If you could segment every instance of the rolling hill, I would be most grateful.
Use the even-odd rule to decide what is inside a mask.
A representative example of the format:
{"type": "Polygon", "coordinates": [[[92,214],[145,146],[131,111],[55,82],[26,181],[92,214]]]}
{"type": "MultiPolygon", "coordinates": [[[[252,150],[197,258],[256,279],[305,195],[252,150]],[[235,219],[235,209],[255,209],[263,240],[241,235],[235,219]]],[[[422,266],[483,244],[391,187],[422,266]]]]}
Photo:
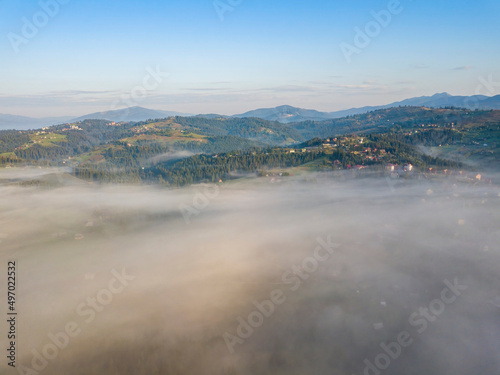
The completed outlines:
{"type": "Polygon", "coordinates": [[[190,116],[190,114],[180,113],[180,112],[157,110],[153,110],[137,106],[121,109],[102,112],[97,112],[72,119],[72,122],[82,121],[88,119],[98,119],[119,122],[144,121],[150,119],[156,119],[174,116],[190,116]]]}
{"type": "Polygon", "coordinates": [[[332,118],[331,114],[314,110],[304,109],[286,105],[273,108],[268,108],[253,110],[239,115],[235,115],[232,117],[243,118],[247,118],[252,117],[264,119],[270,121],[277,121],[283,123],[290,123],[311,120],[318,121],[332,118]]]}

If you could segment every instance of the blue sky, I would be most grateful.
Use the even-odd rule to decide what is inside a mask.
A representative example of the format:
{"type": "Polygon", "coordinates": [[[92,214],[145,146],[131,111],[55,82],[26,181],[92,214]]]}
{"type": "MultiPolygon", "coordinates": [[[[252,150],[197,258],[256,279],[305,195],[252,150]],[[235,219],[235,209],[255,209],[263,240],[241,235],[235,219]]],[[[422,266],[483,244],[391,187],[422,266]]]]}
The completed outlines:
{"type": "Polygon", "coordinates": [[[223,0],[158,1],[76,0],[0,0],[0,112],[34,117],[78,115],[133,105],[192,113],[211,113],[234,114],[257,108],[286,104],[327,111],[370,105],[383,104],[402,99],[445,91],[455,95],[500,94],[500,84],[491,89],[480,85],[481,79],[500,82],[500,3],[496,0],[461,1],[393,0],[389,1],[223,0]],[[355,43],[356,29],[370,33],[368,46],[355,43]],[[389,13],[391,18],[386,25],[375,24],[373,12],[389,13]],[[350,45],[357,50],[347,60],[340,46],[350,45]],[[23,27],[27,21],[35,28],[23,27]],[[157,71],[155,80],[150,71],[157,71]]]}

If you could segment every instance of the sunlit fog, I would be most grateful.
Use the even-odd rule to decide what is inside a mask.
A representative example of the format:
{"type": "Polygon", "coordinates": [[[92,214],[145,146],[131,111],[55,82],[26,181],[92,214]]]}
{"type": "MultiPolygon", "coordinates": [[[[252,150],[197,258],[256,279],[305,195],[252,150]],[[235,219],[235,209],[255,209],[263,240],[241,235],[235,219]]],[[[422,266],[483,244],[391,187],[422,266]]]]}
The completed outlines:
{"type": "MultiPolygon", "coordinates": [[[[328,173],[304,175],[281,180],[241,180],[226,184],[202,184],[180,189],[138,186],[94,185],[74,179],[60,170],[40,170],[24,171],[2,171],[0,193],[0,232],[2,264],[15,259],[19,281],[17,287],[19,374],[149,374],[494,374],[500,367],[499,288],[500,190],[492,184],[463,184],[451,179],[402,181],[328,173]],[[41,176],[59,181],[56,187],[25,187],[19,182],[41,176]]],[[[8,347],[7,336],[2,332],[2,347],[8,347]]]]}

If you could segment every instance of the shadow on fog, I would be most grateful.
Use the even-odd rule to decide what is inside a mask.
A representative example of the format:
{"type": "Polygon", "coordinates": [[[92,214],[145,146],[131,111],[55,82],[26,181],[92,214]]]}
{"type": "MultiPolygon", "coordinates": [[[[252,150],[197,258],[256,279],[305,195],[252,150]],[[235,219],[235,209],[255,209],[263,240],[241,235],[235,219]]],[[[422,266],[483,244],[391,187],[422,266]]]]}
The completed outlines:
{"type": "MultiPolygon", "coordinates": [[[[52,189],[23,188],[11,185],[0,186],[0,235],[3,263],[12,258],[18,262],[18,356],[18,364],[36,373],[57,374],[391,374],[495,374],[500,365],[499,288],[499,189],[491,185],[468,185],[445,179],[438,182],[409,181],[390,188],[384,178],[346,179],[321,175],[316,178],[293,177],[280,184],[267,184],[265,179],[222,185],[219,194],[187,226],[178,205],[191,203],[200,186],[170,191],[145,187],[73,185],[52,189]],[[238,327],[256,308],[255,302],[269,300],[272,290],[280,289],[285,299],[244,338],[238,336],[238,327]],[[305,267],[304,259],[312,256],[320,238],[328,237],[339,246],[313,269],[305,267]],[[396,341],[402,331],[408,333],[413,341],[380,370],[382,347],[396,341]],[[452,303],[436,304],[448,282],[467,286],[452,303]],[[124,283],[114,282],[117,272],[131,276],[124,283]],[[74,336],[62,333],[71,322],[74,336]],[[228,345],[225,332],[238,339],[228,345]]],[[[6,332],[1,331],[3,347],[7,347],[6,332]]]]}

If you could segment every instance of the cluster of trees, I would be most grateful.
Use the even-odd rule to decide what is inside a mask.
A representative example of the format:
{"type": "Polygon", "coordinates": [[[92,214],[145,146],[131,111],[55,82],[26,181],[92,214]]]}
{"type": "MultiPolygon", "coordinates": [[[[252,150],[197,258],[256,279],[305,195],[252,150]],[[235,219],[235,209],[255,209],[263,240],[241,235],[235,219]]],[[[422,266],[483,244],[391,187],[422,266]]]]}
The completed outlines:
{"type": "Polygon", "coordinates": [[[204,181],[213,182],[232,178],[232,174],[247,173],[255,173],[262,169],[275,168],[286,168],[301,165],[325,156],[323,153],[286,153],[279,149],[268,149],[258,152],[231,153],[219,155],[217,157],[206,155],[199,155],[173,162],[160,163],[152,168],[151,173],[171,185],[178,186],[204,181]]]}
{"type": "Polygon", "coordinates": [[[103,150],[101,154],[102,154],[108,163],[114,166],[127,168],[132,167],[139,167],[148,161],[150,158],[167,153],[169,151],[169,147],[165,144],[152,142],[136,145],[127,146],[128,144],[120,142],[114,142],[113,144],[103,150]]]}
{"type": "Polygon", "coordinates": [[[140,168],[118,168],[110,164],[90,164],[77,167],[73,169],[73,176],[89,181],[104,183],[141,183],[146,181],[144,174],[140,168]]]}
{"type": "Polygon", "coordinates": [[[212,154],[220,152],[228,152],[236,150],[242,150],[257,149],[254,142],[240,138],[228,136],[230,137],[209,137],[206,142],[200,142],[192,141],[176,143],[173,147],[165,143],[148,141],[139,141],[135,144],[129,146],[127,142],[120,141],[112,142],[108,146],[104,146],[99,153],[103,156],[107,164],[126,168],[148,166],[154,163],[154,157],[178,151],[188,151],[194,153],[203,153],[212,154]]]}
{"type": "Polygon", "coordinates": [[[350,152],[346,152],[342,149],[335,148],[330,156],[329,154],[329,160],[333,162],[338,161],[340,166],[344,169],[349,165],[351,166],[358,165],[372,165],[377,163],[374,161],[364,159],[363,155],[358,155],[350,152]]]}
{"type": "Polygon", "coordinates": [[[396,137],[403,141],[413,145],[435,146],[455,143],[458,142],[462,142],[464,137],[463,133],[449,128],[442,128],[438,129],[432,129],[420,131],[418,133],[414,133],[407,135],[402,136],[400,135],[396,137]]]}
{"type": "Polygon", "coordinates": [[[19,164],[24,162],[23,160],[16,157],[15,155],[10,154],[8,155],[0,155],[0,165],[4,165],[19,164]]]}
{"type": "Polygon", "coordinates": [[[22,132],[14,130],[5,130],[0,132],[0,153],[12,152],[16,148],[21,146],[26,143],[30,140],[29,136],[26,132],[22,132]]]}
{"type": "Polygon", "coordinates": [[[68,152],[66,148],[56,145],[49,147],[44,146],[37,144],[30,147],[17,150],[14,151],[17,157],[26,160],[36,160],[34,161],[43,160],[51,160],[60,158],[68,154],[68,152]]]}
{"type": "Polygon", "coordinates": [[[109,163],[82,165],[74,169],[74,176],[92,181],[111,182],[138,182],[151,183],[156,182],[172,186],[181,186],[201,182],[215,182],[234,178],[234,176],[243,173],[256,173],[262,170],[272,168],[286,168],[300,165],[327,156],[321,152],[297,153],[288,153],[278,149],[268,149],[260,151],[255,150],[241,153],[228,153],[215,156],[201,154],[184,159],[161,162],[153,166],[142,169],[137,167],[119,168],[109,163]]]}
{"type": "Polygon", "coordinates": [[[477,122],[488,122],[493,116],[492,111],[473,111],[462,109],[425,109],[421,107],[412,107],[402,106],[402,107],[382,109],[362,114],[348,116],[343,118],[320,121],[306,121],[289,125],[307,139],[316,137],[325,138],[341,134],[348,134],[358,132],[371,133],[394,132],[430,125],[437,125],[441,127],[451,127],[451,123],[462,126],[465,124],[477,122]]]}
{"type": "Polygon", "coordinates": [[[181,147],[184,149],[194,152],[200,152],[209,154],[220,153],[225,153],[237,150],[249,150],[251,149],[265,147],[267,144],[260,142],[235,136],[214,136],[212,137],[208,137],[206,143],[194,142],[190,142],[181,147]]]}
{"type": "MultiPolygon", "coordinates": [[[[416,149],[416,147],[405,142],[405,137],[401,135],[385,134],[373,134],[368,137],[368,141],[365,145],[373,148],[384,149],[391,154],[389,159],[386,161],[397,164],[410,163],[418,167],[426,168],[433,166],[452,168],[463,168],[463,163],[437,158],[427,155],[426,155],[416,149]]],[[[430,132],[429,137],[434,136],[430,132]]]]}

